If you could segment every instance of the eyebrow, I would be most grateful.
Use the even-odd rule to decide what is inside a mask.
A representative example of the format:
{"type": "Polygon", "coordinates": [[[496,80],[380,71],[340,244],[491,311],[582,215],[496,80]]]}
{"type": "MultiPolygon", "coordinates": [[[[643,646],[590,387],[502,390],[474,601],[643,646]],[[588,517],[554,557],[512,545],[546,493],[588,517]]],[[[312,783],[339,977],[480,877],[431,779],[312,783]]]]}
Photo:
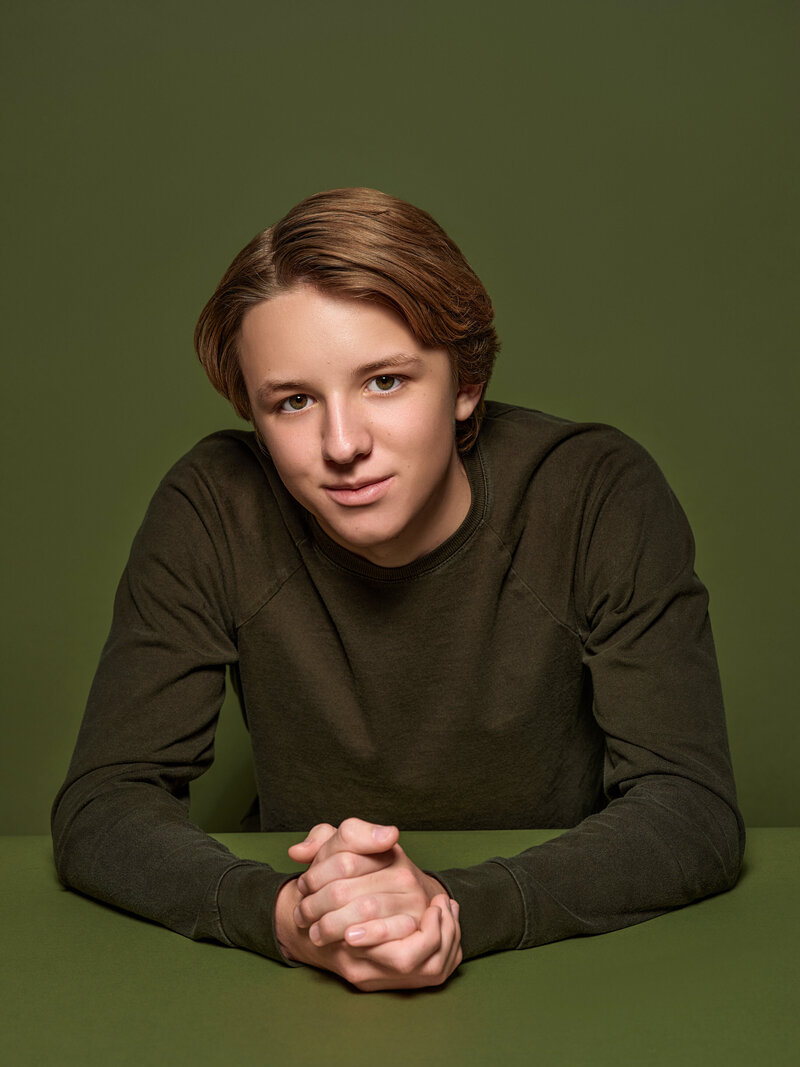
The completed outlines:
{"type": "MultiPolygon", "coordinates": [[[[398,353],[381,358],[359,366],[353,370],[352,377],[357,379],[390,368],[406,368],[411,369],[425,363],[421,356],[398,353]]],[[[255,393],[256,399],[260,404],[265,404],[276,395],[283,394],[303,394],[310,391],[309,385],[299,380],[287,380],[283,381],[267,379],[260,384],[255,393]]]]}

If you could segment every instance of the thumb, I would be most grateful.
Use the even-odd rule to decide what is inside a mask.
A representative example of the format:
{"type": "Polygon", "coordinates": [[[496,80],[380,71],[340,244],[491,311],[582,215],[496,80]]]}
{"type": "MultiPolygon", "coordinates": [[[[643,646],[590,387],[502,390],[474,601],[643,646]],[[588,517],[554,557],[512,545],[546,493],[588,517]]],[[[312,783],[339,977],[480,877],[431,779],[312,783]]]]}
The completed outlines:
{"type": "Polygon", "coordinates": [[[336,828],[328,824],[316,824],[309,832],[305,840],[295,843],[289,847],[288,854],[295,862],[310,863],[314,858],[323,844],[335,834],[336,828]]]}

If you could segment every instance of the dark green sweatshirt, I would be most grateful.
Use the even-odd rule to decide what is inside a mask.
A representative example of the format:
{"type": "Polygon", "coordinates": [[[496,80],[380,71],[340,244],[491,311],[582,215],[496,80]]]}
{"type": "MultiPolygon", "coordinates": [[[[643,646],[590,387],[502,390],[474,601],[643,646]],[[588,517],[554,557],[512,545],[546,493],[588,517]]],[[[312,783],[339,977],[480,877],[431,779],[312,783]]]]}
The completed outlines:
{"type": "Polygon", "coordinates": [[[745,839],[736,803],[705,589],[693,572],[693,541],[685,517],[655,463],[639,446],[611,427],[574,423],[507,405],[491,404],[477,444],[465,461],[472,492],[471,511],[456,533],[432,553],[400,569],[375,566],[332,542],[287,492],[252,433],[225,431],[203,440],[168,473],[152,500],[118,590],[112,628],[102,655],[68,776],[53,809],[56,866],[64,883],[197,938],[211,938],[280,958],[273,931],[274,898],[287,876],[256,862],[239,860],[189,821],[189,784],[212,762],[214,730],[229,667],[251,734],[263,830],[298,830],[354,815],[406,829],[571,828],[560,837],[509,858],[493,858],[473,868],[435,872],[460,904],[464,957],[623,927],[735,884],[745,839]]]}

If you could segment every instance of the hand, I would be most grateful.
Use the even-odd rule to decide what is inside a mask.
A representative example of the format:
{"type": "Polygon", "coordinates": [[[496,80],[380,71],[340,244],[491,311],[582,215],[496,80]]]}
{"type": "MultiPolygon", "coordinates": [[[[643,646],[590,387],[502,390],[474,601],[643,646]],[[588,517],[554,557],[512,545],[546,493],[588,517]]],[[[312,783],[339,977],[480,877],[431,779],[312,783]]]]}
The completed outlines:
{"type": "Polygon", "coordinates": [[[399,833],[396,828],[372,824],[359,819],[348,819],[336,830],[326,824],[314,827],[306,841],[289,849],[290,855],[295,860],[311,862],[309,869],[298,879],[298,888],[303,896],[293,915],[298,928],[308,928],[310,941],[321,946],[345,939],[349,944],[364,947],[404,938],[418,929],[422,918],[434,897],[445,892],[441,884],[415,866],[398,843],[399,833]]]}
{"type": "Polygon", "coordinates": [[[330,945],[316,946],[310,941],[306,931],[295,926],[290,914],[302,896],[297,888],[297,881],[292,881],[283,886],[279,894],[276,909],[276,925],[283,950],[289,958],[338,974],[361,991],[420,988],[442,984],[458,966],[462,958],[457,902],[449,899],[445,893],[437,895],[423,914],[418,929],[405,938],[366,948],[354,947],[341,940],[330,945]]]}
{"type": "Polygon", "coordinates": [[[280,892],[276,909],[276,928],[282,949],[287,956],[339,974],[361,989],[414,988],[443,983],[462,960],[457,902],[449,900],[438,882],[415,867],[398,844],[398,830],[353,819],[345,821],[338,830],[325,823],[313,828],[305,841],[289,848],[292,859],[312,864],[296,882],[287,883],[280,892]]]}

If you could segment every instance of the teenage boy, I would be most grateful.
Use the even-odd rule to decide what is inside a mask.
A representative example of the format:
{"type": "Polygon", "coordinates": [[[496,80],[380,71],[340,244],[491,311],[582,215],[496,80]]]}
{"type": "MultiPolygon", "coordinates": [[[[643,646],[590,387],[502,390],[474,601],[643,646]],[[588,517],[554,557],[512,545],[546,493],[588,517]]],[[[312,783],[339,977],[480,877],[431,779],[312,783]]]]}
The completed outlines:
{"type": "Polygon", "coordinates": [[[220,432],[199,443],[162,481],[135,540],[69,773],[53,809],[56,866],[64,883],[185,933],[332,970],[363,990],[438,985],[466,958],[629,925],[735,884],[743,847],[704,588],[693,573],[693,542],[684,515],[652,459],[630,439],[605,425],[575,423],[483,399],[497,349],[490,298],[456,246],[425,212],[372,189],[343,189],[312,196],[255,238],[235,259],[199,318],[196,351],[212,382],[254,430],[220,432]],[[189,783],[209,766],[227,668],[240,699],[253,744],[261,830],[312,830],[290,855],[309,866],[300,879],[236,857],[189,821],[189,783]],[[548,843],[465,869],[423,873],[401,849],[398,829],[570,828],[548,843]]]}

